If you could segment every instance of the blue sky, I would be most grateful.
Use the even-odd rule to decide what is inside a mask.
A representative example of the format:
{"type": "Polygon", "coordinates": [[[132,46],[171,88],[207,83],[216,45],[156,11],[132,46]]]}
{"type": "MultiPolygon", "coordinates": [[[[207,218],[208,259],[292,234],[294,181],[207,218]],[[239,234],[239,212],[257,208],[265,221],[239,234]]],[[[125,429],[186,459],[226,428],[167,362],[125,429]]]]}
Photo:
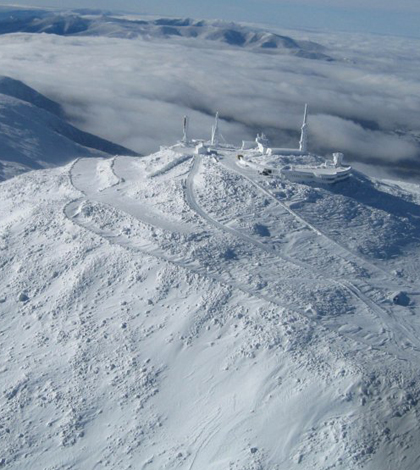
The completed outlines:
{"type": "MultiPolygon", "coordinates": [[[[125,10],[142,13],[175,16],[186,16],[208,18],[217,18],[234,21],[251,21],[276,25],[282,27],[299,28],[311,28],[335,31],[339,30],[420,37],[420,0],[401,0],[397,2],[393,0],[297,0],[290,2],[275,0],[147,0],[140,1],[128,0],[18,0],[13,2],[16,5],[45,6],[63,8],[78,8],[82,7],[125,10]]],[[[0,2],[1,6],[12,2],[0,2]]]]}

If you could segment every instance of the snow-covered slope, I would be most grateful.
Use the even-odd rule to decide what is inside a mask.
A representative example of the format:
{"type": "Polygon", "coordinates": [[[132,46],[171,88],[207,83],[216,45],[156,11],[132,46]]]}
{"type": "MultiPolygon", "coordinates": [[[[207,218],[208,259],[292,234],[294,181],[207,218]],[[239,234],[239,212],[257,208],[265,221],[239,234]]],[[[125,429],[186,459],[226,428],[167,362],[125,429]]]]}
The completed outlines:
{"type": "Polygon", "coordinates": [[[136,155],[131,150],[77,129],[67,122],[63,111],[59,104],[45,97],[23,83],[8,77],[0,76],[0,181],[25,171],[64,164],[80,156],[102,156],[120,154],[136,155]]]}
{"type": "Polygon", "coordinates": [[[131,39],[142,37],[147,39],[156,38],[167,38],[173,40],[179,38],[195,38],[205,40],[217,41],[228,46],[242,47],[253,50],[274,52],[282,54],[289,54],[304,58],[329,61],[333,60],[326,52],[326,48],[316,42],[296,40],[290,37],[273,33],[259,28],[254,28],[238,24],[219,21],[213,21],[195,20],[187,18],[157,18],[153,19],[118,15],[105,12],[77,10],[64,12],[39,10],[25,10],[9,11],[8,15],[0,16],[0,34],[7,34],[19,32],[26,33],[44,33],[65,36],[100,36],[131,39]]]}
{"type": "Polygon", "coordinates": [[[143,158],[80,159],[65,167],[28,173],[0,185],[0,303],[1,405],[0,461],[9,469],[105,468],[168,469],[418,469],[418,420],[420,332],[418,275],[420,191],[418,187],[371,180],[358,174],[334,189],[303,186],[258,175],[254,170],[237,165],[234,151],[225,150],[217,157],[193,157],[191,149],[177,147],[143,158]]]}

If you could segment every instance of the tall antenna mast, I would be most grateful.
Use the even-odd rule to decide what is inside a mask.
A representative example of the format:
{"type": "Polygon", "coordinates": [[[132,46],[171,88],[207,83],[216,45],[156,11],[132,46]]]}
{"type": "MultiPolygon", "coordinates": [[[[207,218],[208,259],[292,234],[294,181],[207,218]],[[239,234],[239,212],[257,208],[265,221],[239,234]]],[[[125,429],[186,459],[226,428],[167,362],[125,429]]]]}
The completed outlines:
{"type": "Polygon", "coordinates": [[[184,116],[183,121],[183,134],[182,143],[186,144],[187,143],[189,142],[188,134],[189,128],[189,118],[188,116],[184,116]]]}
{"type": "Polygon", "coordinates": [[[211,145],[216,146],[218,145],[220,140],[219,123],[219,113],[217,112],[215,116],[215,122],[213,126],[212,127],[211,141],[211,145]]]}
{"type": "Polygon", "coordinates": [[[307,152],[307,129],[308,125],[307,124],[308,106],[309,105],[305,104],[304,116],[303,123],[301,128],[300,149],[301,152],[307,152]]]}

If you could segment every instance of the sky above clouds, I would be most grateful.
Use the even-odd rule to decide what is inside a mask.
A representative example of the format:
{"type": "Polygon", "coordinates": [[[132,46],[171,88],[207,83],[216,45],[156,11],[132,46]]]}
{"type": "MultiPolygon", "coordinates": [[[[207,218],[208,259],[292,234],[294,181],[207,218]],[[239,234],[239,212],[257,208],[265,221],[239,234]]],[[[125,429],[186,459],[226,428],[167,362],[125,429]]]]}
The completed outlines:
{"type": "MultiPolygon", "coordinates": [[[[397,2],[393,0],[298,0],[292,1],[270,0],[214,0],[210,1],[198,0],[144,0],[140,2],[135,0],[16,0],[13,4],[65,8],[77,8],[86,7],[93,8],[126,10],[146,14],[215,18],[233,21],[241,21],[267,23],[284,27],[301,28],[311,28],[335,31],[339,30],[420,37],[420,2],[416,0],[401,0],[397,2]]],[[[10,3],[1,1],[0,5],[10,3]]]]}

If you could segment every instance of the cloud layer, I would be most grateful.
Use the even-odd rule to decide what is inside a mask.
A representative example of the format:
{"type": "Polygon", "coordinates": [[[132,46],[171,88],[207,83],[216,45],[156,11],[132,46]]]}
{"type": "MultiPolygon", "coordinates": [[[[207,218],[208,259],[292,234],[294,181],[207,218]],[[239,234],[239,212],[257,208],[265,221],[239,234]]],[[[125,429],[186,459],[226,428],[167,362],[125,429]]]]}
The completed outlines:
{"type": "Polygon", "coordinates": [[[299,58],[251,52],[198,39],[120,39],[104,37],[62,37],[51,35],[12,34],[0,37],[0,54],[2,73],[21,80],[48,96],[62,103],[75,124],[88,131],[143,153],[154,151],[161,145],[170,144],[181,137],[181,121],[184,114],[190,114],[192,134],[196,137],[209,137],[213,113],[219,111],[222,118],[222,131],[227,140],[237,144],[243,139],[252,139],[257,131],[267,131],[276,145],[296,145],[304,102],[310,105],[310,131],[312,150],[325,152],[342,151],[361,161],[408,162],[414,166],[418,164],[419,144],[414,137],[420,135],[418,112],[420,108],[420,87],[418,76],[420,57],[418,42],[404,39],[354,35],[329,35],[317,33],[292,32],[294,39],[319,41],[337,61],[330,63],[299,58]]]}

